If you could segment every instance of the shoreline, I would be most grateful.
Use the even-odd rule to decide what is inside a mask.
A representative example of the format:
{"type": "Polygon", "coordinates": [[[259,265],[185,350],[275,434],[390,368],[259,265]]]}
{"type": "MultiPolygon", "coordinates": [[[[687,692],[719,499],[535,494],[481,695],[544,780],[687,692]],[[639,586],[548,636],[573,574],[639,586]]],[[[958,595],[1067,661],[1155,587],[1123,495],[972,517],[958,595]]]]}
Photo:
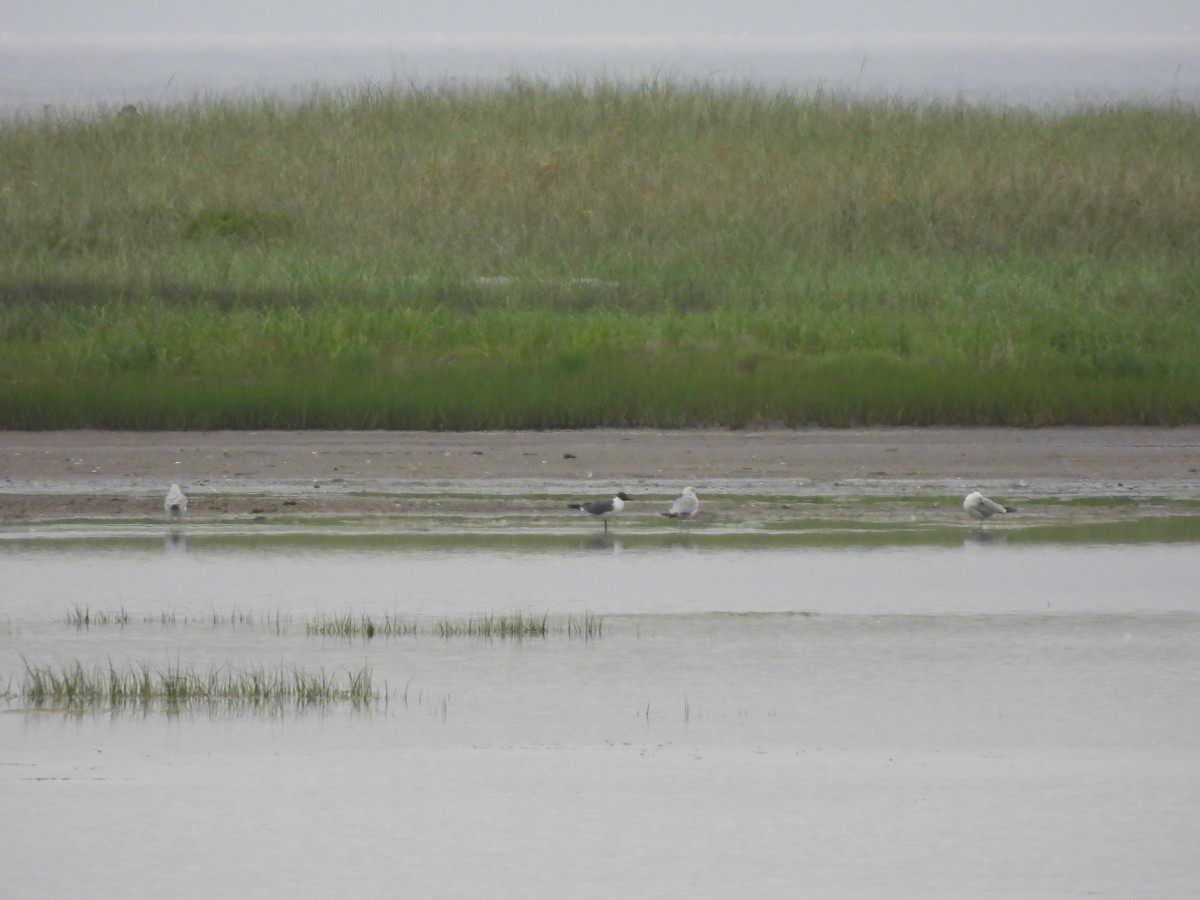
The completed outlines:
{"type": "MultiPolygon", "coordinates": [[[[1108,497],[1200,501],[1200,425],[1169,428],[895,428],[734,431],[711,429],[669,431],[619,430],[520,432],[395,432],[379,431],[141,432],[87,431],[0,432],[0,522],[77,517],[150,517],[162,515],[161,499],[170,483],[180,483],[192,499],[189,518],[248,513],[287,513],[291,515],[421,515],[435,507],[442,513],[557,512],[564,498],[591,498],[625,490],[655,503],[692,484],[713,514],[721,508],[723,496],[758,496],[787,512],[787,498],[830,500],[819,508],[822,516],[840,517],[842,508],[868,497],[902,503],[908,498],[959,495],[978,488],[1019,504],[1024,499],[1108,497]]],[[[876,515],[888,516],[889,503],[882,502],[876,515]]]]}

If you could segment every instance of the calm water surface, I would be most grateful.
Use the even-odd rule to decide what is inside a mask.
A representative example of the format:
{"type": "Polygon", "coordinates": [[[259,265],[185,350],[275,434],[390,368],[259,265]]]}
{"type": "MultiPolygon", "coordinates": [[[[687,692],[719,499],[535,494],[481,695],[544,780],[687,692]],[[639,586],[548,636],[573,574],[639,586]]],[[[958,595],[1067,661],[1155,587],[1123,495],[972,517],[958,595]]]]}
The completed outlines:
{"type": "Polygon", "coordinates": [[[390,696],[374,709],[32,712],[14,698],[0,716],[0,835],[11,896],[77,896],[82,876],[94,897],[431,896],[611,897],[1112,896],[1192,897],[1200,878],[1194,840],[1200,825],[1200,629],[1200,541],[1065,542],[1034,540],[1022,529],[896,531],[894,537],[632,532],[602,542],[588,531],[519,535],[247,533],[126,527],[0,536],[0,678],[19,684],[25,663],[302,666],[330,670],[368,665],[390,696]],[[367,640],[308,636],[304,622],[345,611],[429,620],[516,611],[604,617],[601,638],[511,641],[411,636],[367,640]],[[129,613],[129,624],[74,628],[65,618],[76,608],[129,613]]]}

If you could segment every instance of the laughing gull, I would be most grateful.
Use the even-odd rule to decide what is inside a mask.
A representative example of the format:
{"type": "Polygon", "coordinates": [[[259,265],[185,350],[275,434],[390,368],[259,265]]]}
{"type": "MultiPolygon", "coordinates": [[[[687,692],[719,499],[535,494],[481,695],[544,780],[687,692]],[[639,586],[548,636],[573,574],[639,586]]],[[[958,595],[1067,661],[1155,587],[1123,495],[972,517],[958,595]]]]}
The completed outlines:
{"type": "Polygon", "coordinates": [[[1016,511],[1016,507],[1008,507],[995,502],[984,496],[978,491],[974,491],[966,496],[963,503],[963,509],[972,517],[981,521],[985,520],[996,514],[1010,513],[1016,511]]]}
{"type": "Polygon", "coordinates": [[[688,486],[683,489],[682,495],[673,502],[669,510],[661,514],[669,518],[676,519],[682,522],[687,522],[698,512],[699,502],[693,487],[688,486]]]}
{"type": "Polygon", "coordinates": [[[187,509],[188,502],[187,498],[182,491],[178,483],[171,485],[164,502],[164,509],[172,519],[179,519],[187,509]]]}
{"type": "Polygon", "coordinates": [[[615,497],[584,502],[567,504],[571,508],[601,518],[604,522],[604,528],[607,533],[608,527],[607,519],[621,512],[624,506],[624,502],[632,499],[624,492],[618,492],[615,497]]]}

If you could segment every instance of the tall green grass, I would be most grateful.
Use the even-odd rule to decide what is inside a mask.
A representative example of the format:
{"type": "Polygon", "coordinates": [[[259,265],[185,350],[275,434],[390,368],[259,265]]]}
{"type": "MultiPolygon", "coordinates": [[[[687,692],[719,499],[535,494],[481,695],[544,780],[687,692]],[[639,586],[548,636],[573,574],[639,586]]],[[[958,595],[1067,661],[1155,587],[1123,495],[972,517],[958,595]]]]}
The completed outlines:
{"type": "Polygon", "coordinates": [[[1057,113],[666,84],[550,86],[519,82],[504,88],[316,93],[304,102],[220,102],[0,126],[0,425],[8,427],[358,427],[448,429],[626,425],[1175,423],[1200,419],[1200,166],[1200,119],[1193,108],[1122,105],[1057,113]]]}
{"type": "Polygon", "coordinates": [[[200,704],[252,705],[257,706],[291,704],[298,707],[347,702],[357,706],[372,703],[382,698],[379,690],[373,685],[371,671],[367,666],[356,672],[328,673],[323,670],[315,672],[281,666],[276,668],[212,668],[204,672],[174,664],[161,667],[145,664],[86,668],[80,661],[62,666],[27,664],[17,692],[22,700],[34,706],[72,709],[136,707],[145,709],[161,705],[169,711],[200,704]]]}

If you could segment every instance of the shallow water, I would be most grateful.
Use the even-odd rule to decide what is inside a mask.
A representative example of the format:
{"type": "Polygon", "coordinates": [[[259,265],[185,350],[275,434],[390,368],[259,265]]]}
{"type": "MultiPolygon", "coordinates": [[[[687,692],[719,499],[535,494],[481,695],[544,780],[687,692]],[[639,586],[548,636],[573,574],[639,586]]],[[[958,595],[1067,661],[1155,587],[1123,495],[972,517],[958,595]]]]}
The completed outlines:
{"type": "Polygon", "coordinates": [[[768,897],[1193,896],[1200,874],[1193,841],[1200,828],[1200,601],[1194,587],[1200,544],[1186,523],[1170,528],[825,528],[729,533],[631,528],[603,540],[588,526],[513,534],[367,530],[73,525],[0,535],[0,678],[18,685],[25,663],[277,665],[330,670],[368,665],[389,696],[373,708],[30,711],[16,698],[0,716],[1,843],[6,847],[6,888],[16,896],[73,896],[86,872],[91,896],[398,896],[768,897]],[[331,614],[413,617],[420,621],[518,611],[555,616],[602,615],[603,635],[588,641],[559,634],[523,641],[411,636],[367,639],[308,636],[304,623],[331,614]],[[76,609],[128,613],[129,624],[75,628],[66,617],[76,609]]]}

